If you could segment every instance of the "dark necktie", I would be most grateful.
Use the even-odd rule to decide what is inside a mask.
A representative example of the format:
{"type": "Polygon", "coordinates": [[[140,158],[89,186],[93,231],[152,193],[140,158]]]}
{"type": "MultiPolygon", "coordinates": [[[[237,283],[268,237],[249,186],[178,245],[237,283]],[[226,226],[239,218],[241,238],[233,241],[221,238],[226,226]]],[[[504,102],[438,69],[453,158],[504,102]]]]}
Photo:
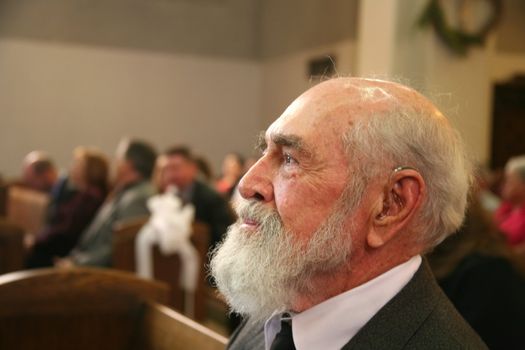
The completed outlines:
{"type": "Polygon", "coordinates": [[[272,344],[270,350],[294,350],[296,349],[293,342],[292,332],[292,328],[289,322],[285,321],[281,321],[281,329],[279,333],[278,332],[272,344]]]}

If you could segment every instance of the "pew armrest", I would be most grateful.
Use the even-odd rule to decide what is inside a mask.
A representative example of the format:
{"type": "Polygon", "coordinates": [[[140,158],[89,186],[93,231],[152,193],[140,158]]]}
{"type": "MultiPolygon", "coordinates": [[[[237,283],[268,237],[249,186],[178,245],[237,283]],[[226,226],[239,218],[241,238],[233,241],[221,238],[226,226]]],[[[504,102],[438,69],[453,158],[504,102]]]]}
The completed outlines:
{"type": "Polygon", "coordinates": [[[139,340],[137,349],[155,350],[182,349],[219,350],[225,349],[227,342],[227,338],[203,326],[183,315],[162,305],[149,302],[145,306],[141,322],[139,334],[139,340]]]}

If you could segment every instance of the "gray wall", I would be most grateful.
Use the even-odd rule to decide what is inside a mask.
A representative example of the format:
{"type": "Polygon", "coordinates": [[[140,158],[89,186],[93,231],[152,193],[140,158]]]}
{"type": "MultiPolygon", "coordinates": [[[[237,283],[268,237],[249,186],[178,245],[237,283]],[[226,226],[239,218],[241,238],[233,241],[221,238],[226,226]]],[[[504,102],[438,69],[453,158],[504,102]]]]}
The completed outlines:
{"type": "Polygon", "coordinates": [[[0,40],[0,174],[9,177],[19,174],[22,157],[31,150],[40,149],[48,151],[63,169],[69,165],[72,151],[77,145],[95,146],[112,155],[119,140],[122,136],[138,137],[148,140],[162,150],[173,144],[185,143],[210,160],[216,170],[225,154],[234,150],[245,153],[253,148],[253,139],[259,130],[260,82],[260,65],[251,61],[210,58],[202,56],[169,55],[135,50],[114,49],[76,45],[61,45],[28,40],[0,40]]]}
{"type": "Polygon", "coordinates": [[[56,42],[169,52],[179,54],[194,54],[210,56],[224,56],[253,59],[272,57],[332,43],[355,37],[358,0],[122,0],[0,0],[0,37],[37,39],[56,42]]]}
{"type": "MultiPolygon", "coordinates": [[[[223,152],[249,147],[251,135],[276,117],[291,100],[309,84],[306,68],[309,58],[336,52],[341,73],[353,73],[359,0],[0,0],[0,153],[0,173],[11,174],[19,170],[19,161],[26,151],[38,147],[61,153],[62,162],[69,160],[71,149],[78,143],[95,142],[109,152],[124,133],[146,137],[162,147],[173,142],[192,142],[202,153],[209,154],[214,165],[219,164],[223,152]],[[84,120],[91,117],[90,125],[108,128],[80,133],[80,123],[71,123],[68,118],[84,120]],[[53,128],[65,119],[70,129],[53,128]],[[126,124],[126,130],[119,129],[119,120],[126,124]],[[152,117],[157,128],[148,127],[152,117]]],[[[525,1],[506,0],[504,17],[500,26],[497,48],[500,52],[525,53],[525,1]]],[[[403,52],[397,65],[409,78],[428,77],[428,67],[421,64],[419,55],[413,55],[412,35],[423,35],[409,23],[404,23],[397,45],[403,52]]],[[[459,60],[452,58],[436,74],[453,69],[464,71],[459,60]]],[[[428,0],[402,0],[401,11],[414,12],[413,3],[428,0]]],[[[517,70],[523,60],[516,59],[495,66],[511,66],[504,72],[517,70]]],[[[454,74],[446,74],[452,85],[462,84],[454,74]]],[[[425,49],[429,42],[417,42],[425,49]]]]}
{"type": "Polygon", "coordinates": [[[358,0],[263,0],[261,8],[261,36],[260,40],[261,46],[260,51],[262,58],[268,58],[335,43],[348,39],[355,39],[356,35],[357,6],[358,0]]]}
{"type": "Polygon", "coordinates": [[[259,9],[258,0],[0,0],[0,37],[37,39],[56,42],[169,52],[180,54],[195,54],[215,56],[230,56],[246,58],[253,58],[257,55],[258,15],[259,9]]]}

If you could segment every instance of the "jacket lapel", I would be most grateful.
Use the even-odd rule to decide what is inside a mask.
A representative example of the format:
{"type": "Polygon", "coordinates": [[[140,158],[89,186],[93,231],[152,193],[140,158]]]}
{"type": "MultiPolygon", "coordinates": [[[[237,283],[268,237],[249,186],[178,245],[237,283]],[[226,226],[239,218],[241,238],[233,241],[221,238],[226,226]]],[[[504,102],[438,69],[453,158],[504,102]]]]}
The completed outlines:
{"type": "Polygon", "coordinates": [[[436,302],[439,289],[425,260],[424,259],[422,264],[410,282],[371,319],[343,348],[344,350],[355,349],[402,349],[408,341],[436,306],[436,302]],[[395,324],[391,320],[396,320],[395,324]]]}

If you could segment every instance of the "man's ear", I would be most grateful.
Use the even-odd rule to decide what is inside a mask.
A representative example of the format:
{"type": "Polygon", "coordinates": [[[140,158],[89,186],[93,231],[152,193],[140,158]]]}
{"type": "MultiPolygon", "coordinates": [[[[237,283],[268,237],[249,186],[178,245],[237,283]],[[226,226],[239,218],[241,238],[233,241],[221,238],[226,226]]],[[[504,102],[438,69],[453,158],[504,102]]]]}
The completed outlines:
{"type": "Polygon", "coordinates": [[[385,188],[383,195],[382,202],[377,206],[372,218],[372,225],[367,237],[367,242],[370,247],[377,248],[383,245],[389,241],[409,223],[414,214],[421,205],[425,191],[425,184],[423,179],[417,170],[409,168],[399,170],[395,170],[385,188]]]}

